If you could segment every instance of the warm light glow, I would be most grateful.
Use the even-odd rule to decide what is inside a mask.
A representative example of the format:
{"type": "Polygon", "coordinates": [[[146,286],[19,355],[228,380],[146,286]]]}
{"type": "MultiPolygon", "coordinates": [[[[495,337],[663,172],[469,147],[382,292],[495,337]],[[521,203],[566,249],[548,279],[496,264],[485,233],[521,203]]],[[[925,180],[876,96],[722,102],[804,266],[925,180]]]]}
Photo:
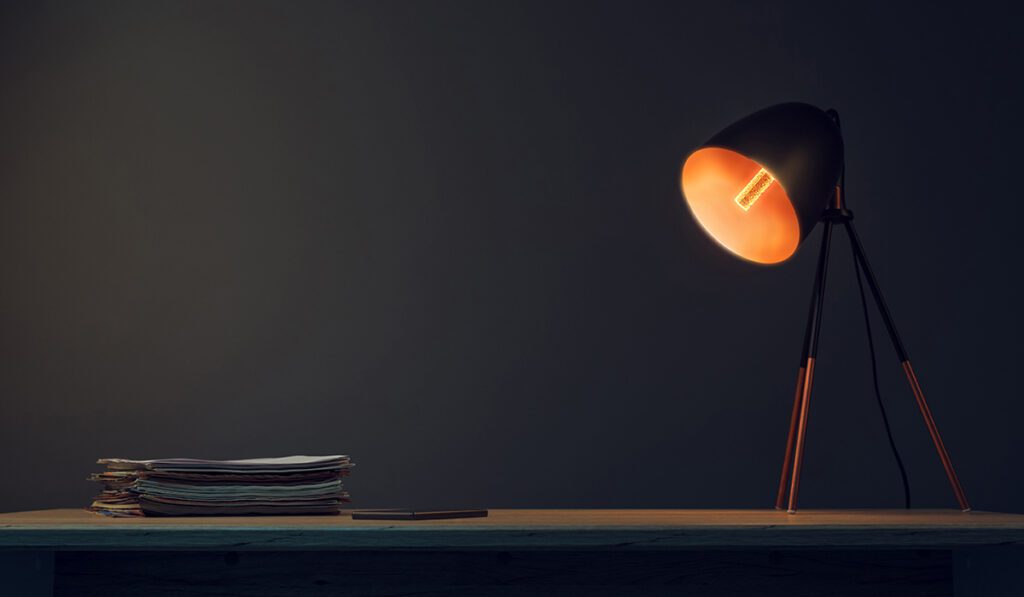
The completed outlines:
{"type": "Polygon", "coordinates": [[[777,179],[755,160],[731,150],[715,147],[706,147],[691,154],[684,164],[681,177],[681,186],[688,205],[698,222],[713,239],[725,248],[740,257],[761,264],[779,263],[789,258],[796,250],[801,239],[801,228],[795,210],[781,181],[777,179]]]}
{"type": "Polygon", "coordinates": [[[752,206],[761,196],[774,181],[774,177],[762,167],[758,172],[736,196],[734,200],[744,211],[749,211],[752,206]]]}

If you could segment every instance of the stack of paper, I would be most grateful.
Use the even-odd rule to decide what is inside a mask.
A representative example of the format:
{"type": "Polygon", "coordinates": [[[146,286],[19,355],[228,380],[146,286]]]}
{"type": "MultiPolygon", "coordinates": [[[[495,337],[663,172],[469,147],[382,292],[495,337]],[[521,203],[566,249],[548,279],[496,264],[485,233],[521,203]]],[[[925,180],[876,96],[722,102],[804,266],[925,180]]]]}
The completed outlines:
{"type": "Polygon", "coordinates": [[[241,460],[160,459],[156,460],[99,459],[98,464],[106,465],[107,470],[91,475],[90,480],[102,483],[104,487],[89,509],[94,512],[111,516],[256,515],[299,514],[338,514],[342,503],[350,501],[341,481],[353,465],[347,455],[328,456],[297,456],[241,460]]]}

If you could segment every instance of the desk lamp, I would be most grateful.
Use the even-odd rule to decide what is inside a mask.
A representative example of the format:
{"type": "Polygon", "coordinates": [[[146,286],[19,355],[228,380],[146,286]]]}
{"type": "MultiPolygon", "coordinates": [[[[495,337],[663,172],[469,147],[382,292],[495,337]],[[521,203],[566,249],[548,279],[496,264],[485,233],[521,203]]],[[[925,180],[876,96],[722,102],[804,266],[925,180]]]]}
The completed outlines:
{"type": "MultiPolygon", "coordinates": [[[[757,264],[776,264],[789,259],[820,220],[824,227],[800,361],[796,389],[775,508],[782,510],[788,489],[788,513],[796,512],[797,500],[833,229],[844,228],[850,241],[866,319],[867,309],[861,280],[862,272],[887,330],[961,510],[968,511],[970,507],[853,224],[853,213],[846,208],[844,185],[844,153],[838,115],[834,110],[826,111],[804,103],[785,103],[763,109],[731,124],[689,155],[682,166],[681,190],[694,217],[709,236],[733,255],[757,264]]],[[[908,508],[909,491],[904,482],[908,508]]],[[[868,340],[872,343],[868,321],[868,340]]]]}

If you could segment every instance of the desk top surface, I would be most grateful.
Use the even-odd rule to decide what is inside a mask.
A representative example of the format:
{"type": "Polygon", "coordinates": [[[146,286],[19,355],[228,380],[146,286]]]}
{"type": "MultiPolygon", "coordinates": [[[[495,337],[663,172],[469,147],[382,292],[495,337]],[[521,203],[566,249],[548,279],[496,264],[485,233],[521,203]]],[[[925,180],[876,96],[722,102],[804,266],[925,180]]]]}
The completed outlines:
{"type": "Polygon", "coordinates": [[[794,515],[772,510],[491,510],[487,518],[416,521],[353,521],[349,515],[331,516],[152,518],[107,518],[75,508],[0,514],[0,549],[113,550],[209,549],[234,550],[519,549],[652,549],[812,547],[867,548],[943,548],[1024,544],[1024,515],[946,510],[805,510],[794,515]]]}

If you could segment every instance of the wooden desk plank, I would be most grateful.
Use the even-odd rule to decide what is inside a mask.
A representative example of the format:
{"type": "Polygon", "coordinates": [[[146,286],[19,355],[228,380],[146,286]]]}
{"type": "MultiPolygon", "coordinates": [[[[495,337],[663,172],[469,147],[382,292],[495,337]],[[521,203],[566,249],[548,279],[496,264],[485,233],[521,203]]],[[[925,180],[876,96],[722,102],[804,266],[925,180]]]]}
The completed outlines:
{"type": "Polygon", "coordinates": [[[578,550],[584,549],[657,550],[709,548],[947,548],[1001,545],[1024,545],[1024,515],[936,510],[805,511],[792,515],[772,510],[493,510],[488,518],[427,521],[353,521],[349,516],[325,517],[247,517],[111,519],[74,509],[23,512],[0,515],[0,550],[169,550],[174,549],[253,550],[578,550]]]}
{"type": "Polygon", "coordinates": [[[771,552],[714,550],[654,551],[426,551],[213,552],[63,552],[56,554],[55,596],[96,597],[168,597],[224,595],[329,597],[432,596],[557,597],[579,595],[590,597],[637,597],[695,595],[714,597],[753,595],[764,597],[870,596],[875,597],[954,597],[950,551],[920,550],[893,551],[777,550],[771,552]]]}

